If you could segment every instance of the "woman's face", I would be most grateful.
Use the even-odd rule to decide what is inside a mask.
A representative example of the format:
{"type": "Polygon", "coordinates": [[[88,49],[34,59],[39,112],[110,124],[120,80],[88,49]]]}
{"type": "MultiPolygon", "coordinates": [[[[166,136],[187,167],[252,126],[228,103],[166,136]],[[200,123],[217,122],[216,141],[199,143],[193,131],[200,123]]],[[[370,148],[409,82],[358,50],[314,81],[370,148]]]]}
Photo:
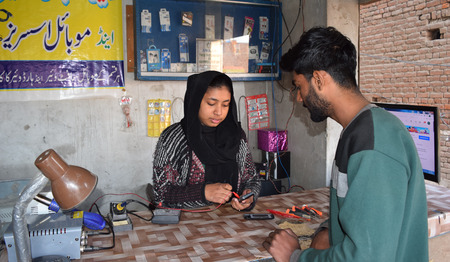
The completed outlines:
{"type": "Polygon", "coordinates": [[[231,94],[229,90],[224,85],[219,88],[213,88],[209,87],[206,92],[203,98],[201,103],[200,108],[198,115],[200,122],[204,125],[210,127],[217,127],[226,117],[228,113],[231,100],[231,94]]]}

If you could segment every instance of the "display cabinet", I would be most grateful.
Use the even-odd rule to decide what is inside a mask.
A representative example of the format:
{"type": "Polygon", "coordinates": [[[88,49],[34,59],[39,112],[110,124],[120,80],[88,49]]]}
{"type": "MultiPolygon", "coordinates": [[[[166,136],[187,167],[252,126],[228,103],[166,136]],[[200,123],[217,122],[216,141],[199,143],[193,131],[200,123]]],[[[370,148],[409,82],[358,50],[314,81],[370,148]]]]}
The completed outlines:
{"type": "Polygon", "coordinates": [[[187,0],[134,0],[136,80],[186,80],[188,76],[194,73],[210,70],[215,70],[227,73],[234,81],[256,81],[278,79],[279,75],[278,63],[281,53],[281,4],[277,1],[265,1],[187,0]]]}

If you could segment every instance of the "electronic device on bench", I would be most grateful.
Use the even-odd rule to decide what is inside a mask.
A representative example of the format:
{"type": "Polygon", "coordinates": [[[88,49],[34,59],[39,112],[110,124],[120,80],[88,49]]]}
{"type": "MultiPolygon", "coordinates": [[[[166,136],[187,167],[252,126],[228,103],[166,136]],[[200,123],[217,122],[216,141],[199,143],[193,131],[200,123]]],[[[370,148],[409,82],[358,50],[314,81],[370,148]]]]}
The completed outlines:
{"type": "MultiPolygon", "coordinates": [[[[86,236],[82,235],[83,217],[70,216],[60,213],[51,213],[53,214],[37,215],[32,215],[27,218],[29,232],[30,237],[31,253],[33,259],[40,257],[51,255],[56,255],[73,259],[80,259],[82,242],[86,236]]],[[[11,223],[5,232],[4,237],[8,255],[8,261],[13,262],[18,260],[16,255],[15,242],[13,234],[12,223],[11,223]]]]}
{"type": "Polygon", "coordinates": [[[172,209],[158,208],[153,211],[153,214],[152,223],[157,224],[175,224],[179,223],[181,212],[181,210],[177,209],[172,209]]]}
{"type": "Polygon", "coordinates": [[[110,212],[109,216],[110,220],[112,223],[114,232],[131,231],[133,228],[132,222],[128,215],[126,208],[127,203],[126,201],[124,202],[111,202],[110,205],[110,212]]]}
{"type": "Polygon", "coordinates": [[[400,119],[411,135],[416,146],[423,170],[423,174],[425,179],[438,183],[440,180],[440,156],[439,145],[440,141],[439,137],[440,133],[440,117],[439,108],[435,106],[424,106],[403,104],[374,103],[378,106],[388,111],[400,119]]]}

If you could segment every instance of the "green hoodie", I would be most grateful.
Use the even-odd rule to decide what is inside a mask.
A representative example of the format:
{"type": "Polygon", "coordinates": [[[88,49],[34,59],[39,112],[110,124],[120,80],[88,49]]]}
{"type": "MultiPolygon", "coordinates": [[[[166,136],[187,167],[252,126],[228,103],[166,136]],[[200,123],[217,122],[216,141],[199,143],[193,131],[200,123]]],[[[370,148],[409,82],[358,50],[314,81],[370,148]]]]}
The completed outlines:
{"type": "Polygon", "coordinates": [[[337,148],[332,175],[332,183],[330,193],[330,207],[329,232],[331,248],[324,250],[318,250],[310,248],[302,251],[298,250],[291,256],[291,261],[306,261],[310,262],[329,261],[337,262],[342,261],[372,261],[393,262],[428,261],[428,237],[426,193],[422,169],[415,145],[410,134],[400,120],[383,109],[370,105],[361,111],[343,131],[337,148]]]}

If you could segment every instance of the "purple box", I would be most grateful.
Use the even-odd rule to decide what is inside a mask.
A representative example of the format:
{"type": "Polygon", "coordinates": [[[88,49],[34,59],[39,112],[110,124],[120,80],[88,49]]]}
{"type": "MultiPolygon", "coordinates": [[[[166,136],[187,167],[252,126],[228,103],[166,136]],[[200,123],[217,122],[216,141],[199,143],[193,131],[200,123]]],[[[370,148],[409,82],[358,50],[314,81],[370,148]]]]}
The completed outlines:
{"type": "Polygon", "coordinates": [[[269,128],[267,129],[261,129],[257,130],[258,144],[258,148],[267,152],[271,152],[284,151],[288,150],[287,130],[282,130],[278,129],[278,133],[275,128],[269,128]],[[278,145],[278,151],[277,148],[277,143],[278,145]]]}

